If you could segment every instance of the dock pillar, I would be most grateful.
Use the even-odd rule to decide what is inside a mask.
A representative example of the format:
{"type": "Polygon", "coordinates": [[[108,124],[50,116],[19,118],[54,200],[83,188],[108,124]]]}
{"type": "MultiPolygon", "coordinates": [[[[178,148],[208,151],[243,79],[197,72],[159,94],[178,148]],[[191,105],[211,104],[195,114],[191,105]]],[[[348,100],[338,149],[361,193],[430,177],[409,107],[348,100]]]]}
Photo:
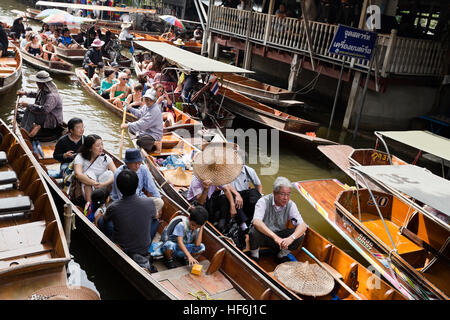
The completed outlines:
{"type": "Polygon", "coordinates": [[[218,42],[214,42],[214,54],[213,58],[216,60],[218,60],[220,51],[220,44],[218,42]]]}
{"type": "Polygon", "coordinates": [[[208,39],[208,58],[213,58],[213,54],[214,46],[215,43],[213,39],[212,33],[210,32],[208,39]]]}
{"type": "Polygon", "coordinates": [[[354,107],[356,103],[356,99],[358,92],[361,76],[361,72],[357,71],[354,75],[351,89],[343,122],[342,127],[346,129],[348,129],[350,125],[350,121],[352,116],[353,110],[354,107]]]}
{"type": "Polygon", "coordinates": [[[290,72],[288,80],[288,90],[290,91],[294,91],[297,87],[298,81],[298,77],[300,66],[300,61],[299,56],[298,54],[294,54],[292,60],[290,68],[290,72]]]}
{"type": "Polygon", "coordinates": [[[251,66],[252,47],[252,46],[250,42],[251,41],[246,41],[244,56],[243,68],[249,70],[250,70],[251,66]]]}

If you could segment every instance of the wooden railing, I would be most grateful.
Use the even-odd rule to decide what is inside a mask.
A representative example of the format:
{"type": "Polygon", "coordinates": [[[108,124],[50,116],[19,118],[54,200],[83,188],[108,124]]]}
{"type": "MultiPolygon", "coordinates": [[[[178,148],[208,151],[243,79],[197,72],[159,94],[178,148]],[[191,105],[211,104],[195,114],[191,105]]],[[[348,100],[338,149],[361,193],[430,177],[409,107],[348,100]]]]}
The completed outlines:
{"type": "MultiPolygon", "coordinates": [[[[304,19],[290,18],[281,19],[271,15],[216,6],[212,8],[210,26],[211,31],[239,38],[246,39],[250,41],[296,53],[309,54],[309,49],[305,29],[304,19]]],[[[432,40],[413,39],[397,37],[395,31],[389,35],[385,34],[378,34],[376,59],[373,65],[373,71],[377,70],[384,78],[390,74],[425,76],[438,76],[442,74],[443,54],[440,43],[432,40]]],[[[338,64],[344,63],[349,68],[369,69],[369,61],[332,54],[328,52],[333,37],[338,26],[314,21],[310,21],[311,38],[314,57],[338,64]]]]}

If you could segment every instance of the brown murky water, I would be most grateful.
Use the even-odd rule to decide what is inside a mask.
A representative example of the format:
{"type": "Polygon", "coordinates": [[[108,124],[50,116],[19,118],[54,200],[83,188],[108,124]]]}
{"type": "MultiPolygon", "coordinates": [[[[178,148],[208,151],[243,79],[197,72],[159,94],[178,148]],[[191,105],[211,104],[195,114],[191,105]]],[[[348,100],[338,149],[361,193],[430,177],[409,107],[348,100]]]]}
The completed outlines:
{"type": "MultiPolygon", "coordinates": [[[[113,153],[118,154],[121,133],[120,128],[121,119],[101,106],[99,102],[87,94],[78,82],[76,76],[61,78],[54,78],[56,84],[63,99],[65,122],[75,116],[82,118],[85,122],[86,134],[94,133],[100,135],[104,141],[105,148],[113,153]]],[[[336,178],[344,182],[350,183],[345,174],[333,166],[318,151],[304,150],[300,145],[287,141],[281,141],[278,165],[279,169],[277,174],[260,176],[264,189],[265,194],[270,193],[273,182],[277,176],[284,176],[293,181],[329,178],[336,178]]],[[[71,251],[76,260],[87,273],[91,281],[93,281],[104,299],[133,299],[141,297],[138,292],[118,276],[108,263],[104,261],[99,253],[81,236],[74,232],[74,239],[72,240],[71,251]]],[[[334,229],[301,197],[297,191],[293,190],[291,199],[296,202],[303,217],[307,224],[319,232],[329,240],[365,265],[366,263],[334,229]]],[[[31,89],[36,87],[34,83],[29,80],[30,75],[38,70],[24,63],[22,78],[10,92],[0,96],[0,117],[8,123],[12,123],[14,106],[16,98],[15,92],[19,89],[31,89]]],[[[10,0],[1,0],[0,5],[0,20],[11,25],[15,16],[11,9],[24,10],[28,7],[25,4],[10,0]]],[[[239,119],[235,123],[236,127],[247,129],[253,127],[253,123],[239,119]]],[[[322,123],[325,127],[319,130],[318,136],[326,138],[328,119],[323,119],[322,123]]],[[[330,138],[337,141],[341,132],[331,132],[330,138]]],[[[41,27],[36,22],[30,22],[30,26],[36,30],[41,27]]],[[[124,147],[132,147],[131,141],[126,137],[124,147]]],[[[261,164],[251,165],[259,172],[261,164]]],[[[292,112],[302,115],[302,111],[297,110],[292,112]]],[[[349,137],[344,137],[347,142],[349,137]]]]}

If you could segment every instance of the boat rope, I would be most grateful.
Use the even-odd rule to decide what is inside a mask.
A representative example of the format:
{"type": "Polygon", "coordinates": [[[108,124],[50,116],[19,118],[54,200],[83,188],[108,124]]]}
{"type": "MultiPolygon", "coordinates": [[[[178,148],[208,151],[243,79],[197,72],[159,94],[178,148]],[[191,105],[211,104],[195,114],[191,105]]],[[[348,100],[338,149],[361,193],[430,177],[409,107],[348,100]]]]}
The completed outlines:
{"type": "Polygon", "coordinates": [[[198,300],[217,300],[212,298],[211,298],[208,293],[207,293],[202,290],[200,290],[195,293],[189,292],[187,293],[194,297],[198,300]]]}
{"type": "Polygon", "coordinates": [[[312,80],[302,88],[294,92],[297,94],[306,94],[314,90],[320,76],[323,69],[323,66],[321,66],[321,69],[320,69],[312,80]]]}

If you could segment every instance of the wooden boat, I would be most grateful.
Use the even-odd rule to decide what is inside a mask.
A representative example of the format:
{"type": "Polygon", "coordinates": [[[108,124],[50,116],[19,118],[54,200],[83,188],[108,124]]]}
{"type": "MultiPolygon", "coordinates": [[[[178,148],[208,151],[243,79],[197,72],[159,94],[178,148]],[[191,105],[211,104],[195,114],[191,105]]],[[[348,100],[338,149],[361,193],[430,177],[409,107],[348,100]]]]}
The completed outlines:
{"type": "Polygon", "coordinates": [[[41,21],[38,19],[36,19],[36,17],[41,11],[42,10],[31,8],[27,8],[25,13],[25,17],[32,20],[41,21]]]}
{"type": "Polygon", "coordinates": [[[23,60],[27,63],[36,68],[40,70],[45,70],[51,74],[58,75],[71,75],[75,73],[72,71],[73,65],[65,61],[51,61],[43,59],[39,57],[34,56],[19,47],[19,43],[16,41],[13,42],[20,51],[22,55],[23,60]]]}
{"type": "Polygon", "coordinates": [[[64,48],[57,46],[55,46],[55,51],[58,56],[64,59],[70,60],[73,61],[81,61],[84,59],[85,53],[88,51],[84,47],[80,48],[64,48]]]}
{"type": "Polygon", "coordinates": [[[22,75],[22,56],[20,51],[13,43],[9,42],[8,52],[14,52],[14,57],[1,57],[0,60],[0,94],[7,92],[10,88],[14,86],[22,75]]]}
{"type": "MultiPolygon", "coordinates": [[[[123,109],[119,108],[98,94],[98,92],[91,87],[90,81],[87,77],[86,71],[82,68],[76,68],[75,72],[79,80],[82,85],[88,92],[92,96],[102,103],[102,105],[114,113],[122,118],[123,116],[123,109]]],[[[175,123],[173,126],[164,128],[165,131],[169,131],[179,129],[186,129],[192,131],[196,126],[201,128],[201,124],[197,121],[191,118],[190,116],[174,107],[175,117],[175,123]]],[[[126,119],[129,121],[135,121],[138,119],[132,114],[127,111],[126,119]]]]}
{"type": "MultiPolygon", "coordinates": [[[[203,267],[201,275],[197,276],[190,274],[190,268],[183,265],[169,270],[158,260],[154,263],[159,272],[151,274],[139,266],[114,243],[110,240],[91,222],[87,219],[81,210],[74,206],[73,210],[76,218],[76,224],[83,234],[120,273],[148,299],[195,299],[195,294],[201,290],[213,299],[231,299],[235,300],[246,299],[263,299],[268,300],[293,299],[297,298],[278,283],[252,266],[244,255],[228,242],[221,239],[219,233],[211,226],[205,227],[203,234],[203,242],[207,249],[198,259],[203,267]]],[[[163,193],[164,207],[158,230],[160,234],[170,220],[180,214],[189,215],[186,211],[163,193]]],[[[55,141],[42,143],[45,158],[39,159],[43,171],[58,165],[51,157],[55,141]]],[[[61,191],[53,179],[46,175],[45,179],[58,202],[62,205],[70,202],[65,193],[61,191]]],[[[120,166],[123,162],[111,155],[116,165],[120,166]]],[[[31,143],[22,137],[21,142],[29,148],[31,143]]]]}
{"type": "Polygon", "coordinates": [[[372,191],[376,200],[371,197],[367,189],[356,190],[344,185],[335,179],[325,179],[321,180],[303,181],[294,183],[301,194],[358,252],[400,292],[410,299],[448,299],[450,277],[447,258],[436,259],[432,253],[438,251],[440,255],[448,256],[448,246],[449,232],[420,212],[413,209],[394,195],[383,192],[372,191]],[[376,207],[380,207],[383,221],[378,214],[376,207]],[[389,237],[391,237],[396,249],[394,249],[389,237]]]}
{"type": "Polygon", "coordinates": [[[238,74],[224,74],[222,79],[225,87],[226,87],[262,103],[274,105],[281,107],[296,107],[303,106],[305,102],[294,100],[295,92],[294,92],[258,81],[238,74]]]}
{"type": "Polygon", "coordinates": [[[0,189],[0,253],[0,299],[12,299],[16,300],[27,299],[35,292],[44,288],[56,286],[66,286],[67,279],[66,272],[66,265],[70,260],[70,256],[63,230],[52,196],[43,176],[37,167],[37,163],[18,141],[17,137],[13,134],[4,122],[0,119],[0,130],[1,140],[0,147],[2,162],[0,173],[1,184],[0,189]]]}
{"type": "Polygon", "coordinates": [[[267,127],[275,129],[290,139],[294,139],[298,141],[321,145],[322,144],[335,144],[335,142],[315,136],[315,133],[319,127],[319,123],[313,122],[297,117],[293,116],[270,107],[245,96],[228,88],[220,87],[217,96],[219,100],[224,98],[223,107],[229,111],[261,124],[267,127]]]}

